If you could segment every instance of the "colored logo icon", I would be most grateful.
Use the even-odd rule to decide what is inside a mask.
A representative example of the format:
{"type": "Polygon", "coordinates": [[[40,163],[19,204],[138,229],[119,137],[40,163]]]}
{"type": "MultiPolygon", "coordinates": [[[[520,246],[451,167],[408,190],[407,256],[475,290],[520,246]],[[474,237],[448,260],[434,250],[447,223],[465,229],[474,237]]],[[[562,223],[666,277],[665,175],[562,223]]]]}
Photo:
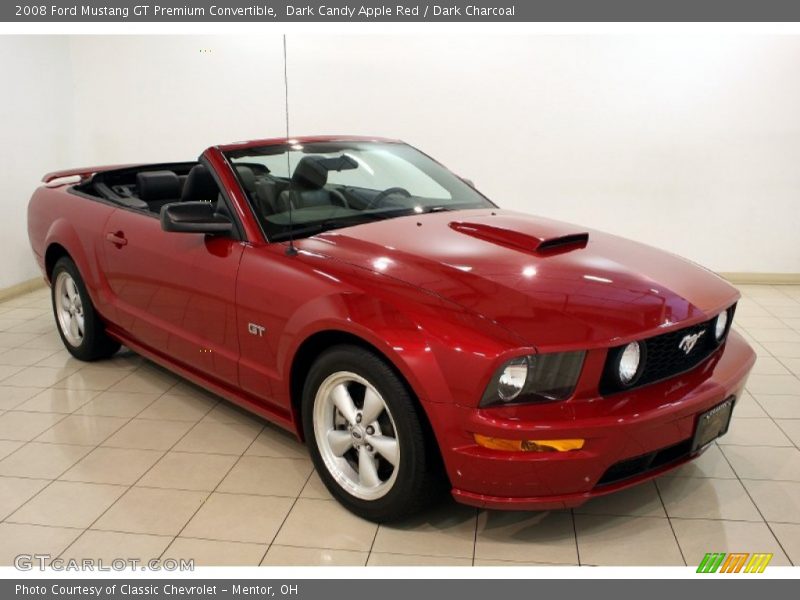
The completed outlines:
{"type": "Polygon", "coordinates": [[[763,573],[773,557],[773,553],[706,553],[703,559],[697,568],[697,573],[763,573]]]}

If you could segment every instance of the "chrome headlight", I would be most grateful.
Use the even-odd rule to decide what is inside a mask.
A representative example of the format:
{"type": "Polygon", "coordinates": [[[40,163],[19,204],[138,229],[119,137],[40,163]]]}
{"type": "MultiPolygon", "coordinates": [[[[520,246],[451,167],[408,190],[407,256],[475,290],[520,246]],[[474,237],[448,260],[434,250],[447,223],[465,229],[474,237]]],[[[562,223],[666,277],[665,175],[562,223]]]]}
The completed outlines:
{"type": "Polygon", "coordinates": [[[518,397],[522,391],[526,382],[528,375],[528,357],[522,357],[511,361],[504,366],[500,373],[497,386],[498,395],[501,400],[505,402],[511,401],[518,397]]]}
{"type": "Polygon", "coordinates": [[[573,392],[582,368],[585,352],[579,351],[524,356],[513,359],[503,365],[495,374],[487,387],[481,402],[481,406],[510,403],[553,401],[567,399],[573,392]]]}
{"type": "Polygon", "coordinates": [[[624,385],[627,386],[634,382],[640,373],[642,364],[642,347],[640,342],[630,342],[623,350],[620,355],[617,369],[619,381],[624,385]]]}
{"type": "Polygon", "coordinates": [[[718,315],[715,321],[714,326],[714,332],[715,338],[718,343],[722,341],[727,331],[728,323],[729,319],[728,310],[725,310],[718,315]]]}

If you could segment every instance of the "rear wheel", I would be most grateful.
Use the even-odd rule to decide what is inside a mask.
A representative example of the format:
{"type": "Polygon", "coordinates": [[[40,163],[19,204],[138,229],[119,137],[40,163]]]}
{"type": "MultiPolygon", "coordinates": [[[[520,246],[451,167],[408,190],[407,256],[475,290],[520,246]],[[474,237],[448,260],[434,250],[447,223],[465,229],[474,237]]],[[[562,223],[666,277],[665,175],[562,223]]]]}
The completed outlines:
{"type": "Polygon", "coordinates": [[[425,435],[415,403],[404,384],[381,358],[363,348],[348,345],[334,347],[322,354],[312,366],[304,388],[302,413],[305,436],[318,473],[328,489],[344,506],[359,516],[378,522],[401,519],[422,509],[435,500],[442,488],[441,480],[437,480],[434,457],[436,452],[425,435]]]}
{"type": "Polygon", "coordinates": [[[56,262],[52,274],[51,296],[56,323],[62,340],[67,350],[78,359],[86,361],[93,361],[111,356],[120,348],[120,344],[107,336],[104,326],[96,312],[75,263],[69,257],[63,257],[56,262]]]}

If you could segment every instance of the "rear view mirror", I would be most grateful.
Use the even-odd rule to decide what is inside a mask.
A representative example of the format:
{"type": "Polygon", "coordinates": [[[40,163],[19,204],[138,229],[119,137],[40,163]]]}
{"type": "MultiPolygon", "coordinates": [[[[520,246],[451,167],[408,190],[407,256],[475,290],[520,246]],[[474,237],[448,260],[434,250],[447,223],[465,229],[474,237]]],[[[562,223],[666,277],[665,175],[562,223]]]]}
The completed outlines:
{"type": "Polygon", "coordinates": [[[200,201],[188,201],[166,204],[161,208],[160,217],[161,226],[164,231],[173,232],[200,233],[214,235],[223,235],[230,234],[233,229],[232,222],[226,216],[216,213],[215,207],[212,203],[200,201]]]}
{"type": "Polygon", "coordinates": [[[473,188],[475,188],[475,186],[474,182],[470,179],[464,177],[460,177],[461,180],[468,185],[473,188]]]}

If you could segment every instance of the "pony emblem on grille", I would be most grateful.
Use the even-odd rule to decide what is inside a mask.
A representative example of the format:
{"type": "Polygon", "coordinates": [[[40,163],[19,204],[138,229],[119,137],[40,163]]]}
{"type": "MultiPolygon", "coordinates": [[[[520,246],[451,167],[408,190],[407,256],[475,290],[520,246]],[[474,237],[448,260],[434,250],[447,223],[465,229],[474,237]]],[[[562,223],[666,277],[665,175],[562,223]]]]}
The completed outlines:
{"type": "Polygon", "coordinates": [[[701,331],[694,334],[685,335],[681,340],[678,347],[682,350],[688,355],[696,345],[699,340],[705,333],[705,331],[701,331]]]}

